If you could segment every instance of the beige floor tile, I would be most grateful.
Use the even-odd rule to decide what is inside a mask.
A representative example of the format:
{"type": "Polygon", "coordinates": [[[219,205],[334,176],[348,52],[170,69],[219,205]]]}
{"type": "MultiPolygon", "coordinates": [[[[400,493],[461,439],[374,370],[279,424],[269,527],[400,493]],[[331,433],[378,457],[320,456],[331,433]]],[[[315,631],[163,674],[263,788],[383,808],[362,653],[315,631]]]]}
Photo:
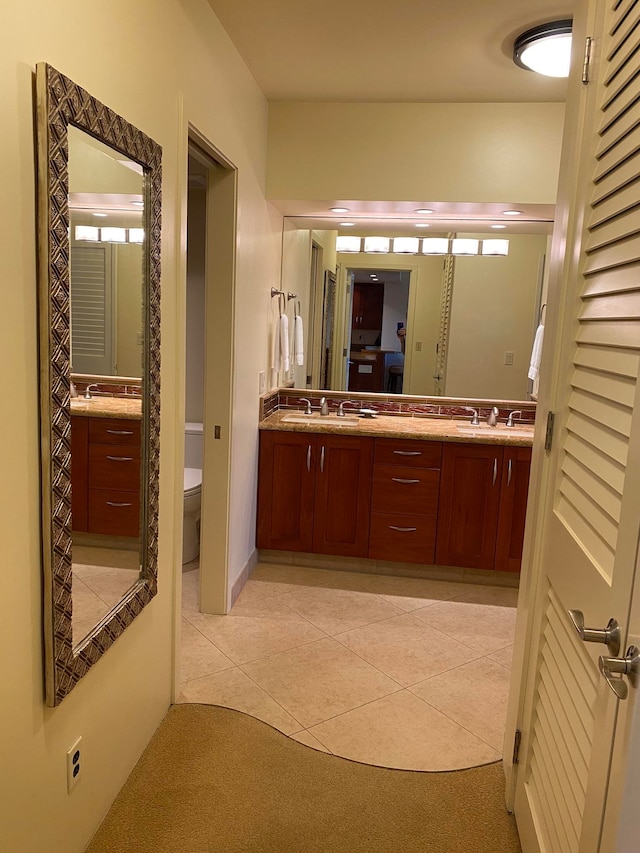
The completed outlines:
{"type": "Polygon", "coordinates": [[[455,601],[463,601],[473,603],[515,608],[517,607],[518,589],[514,588],[473,584],[462,584],[455,596],[455,601]]]}
{"type": "Polygon", "coordinates": [[[420,579],[427,579],[440,580],[448,582],[462,582],[464,575],[464,570],[460,568],[444,566],[428,565],[422,565],[414,563],[399,563],[379,560],[377,563],[377,569],[381,574],[391,576],[403,575],[420,579]]]}
{"type": "Polygon", "coordinates": [[[299,565],[257,564],[250,577],[251,581],[263,581],[274,585],[278,594],[295,591],[305,587],[314,587],[328,584],[334,581],[338,582],[346,576],[357,573],[342,572],[333,569],[299,565]]]}
{"type": "Polygon", "coordinates": [[[177,700],[178,703],[189,703],[212,704],[235,709],[246,713],[271,725],[287,735],[301,730],[302,726],[244,673],[235,667],[218,673],[193,680],[182,685],[182,691],[177,700]]]}
{"type": "Polygon", "coordinates": [[[498,650],[513,642],[516,614],[516,608],[478,604],[464,601],[445,601],[412,612],[413,615],[445,634],[458,641],[485,655],[498,650]]]}
{"type": "Polygon", "coordinates": [[[263,550],[259,550],[259,561],[261,564],[268,563],[287,564],[289,565],[293,564],[294,558],[294,552],[289,551],[263,550]]]}
{"type": "Polygon", "coordinates": [[[234,666],[233,662],[228,658],[193,626],[183,618],[181,632],[181,654],[180,671],[182,683],[230,668],[234,666]]]}
{"type": "Polygon", "coordinates": [[[126,569],[110,569],[93,576],[85,576],[83,579],[85,584],[103,600],[110,608],[117,604],[124,595],[139,578],[139,571],[126,569]]]}
{"type": "Polygon", "coordinates": [[[510,677],[510,673],[506,668],[491,660],[484,658],[431,678],[424,682],[410,688],[413,693],[481,739],[498,751],[502,751],[510,677]]]}
{"type": "Polygon", "coordinates": [[[374,568],[376,564],[374,560],[366,558],[345,557],[333,555],[323,555],[299,553],[294,556],[294,565],[317,567],[323,570],[328,571],[336,570],[343,571],[357,570],[358,572],[365,571],[369,571],[374,568]]]}
{"type": "Polygon", "coordinates": [[[182,609],[183,613],[188,613],[199,612],[199,570],[194,570],[182,574],[182,609]]]}
{"type": "Polygon", "coordinates": [[[72,593],[72,642],[75,647],[102,619],[111,608],[79,578],[74,578],[72,593]]]}
{"type": "Polygon", "coordinates": [[[397,684],[335,640],[327,638],[298,648],[244,665],[242,669],[306,728],[399,689],[397,684]]]}
{"type": "Polygon", "coordinates": [[[304,617],[328,634],[336,634],[383,619],[400,614],[402,611],[375,595],[359,589],[336,589],[329,586],[324,586],[303,590],[285,595],[283,599],[290,608],[304,617]]]}
{"type": "Polygon", "coordinates": [[[458,666],[463,662],[482,657],[479,653],[457,642],[409,614],[399,616],[378,622],[335,636],[336,640],[343,644],[401,685],[406,687],[458,666]]]}
{"type": "Polygon", "coordinates": [[[395,577],[380,575],[365,575],[361,584],[366,590],[377,594],[385,600],[404,611],[409,612],[439,601],[452,599],[463,591],[463,584],[454,582],[416,578],[395,577]]]}
{"type": "Polygon", "coordinates": [[[261,583],[248,581],[236,600],[228,616],[250,616],[283,619],[292,622],[306,621],[301,616],[288,607],[285,601],[287,595],[265,594],[262,588],[255,585],[261,583]]]}
{"type": "Polygon", "coordinates": [[[482,570],[466,568],[463,571],[463,579],[465,583],[488,584],[486,585],[496,586],[518,588],[520,579],[519,573],[490,570],[482,570]]]}
{"type": "Polygon", "coordinates": [[[253,616],[235,615],[219,616],[190,612],[185,612],[185,618],[236,664],[246,663],[306,644],[326,636],[323,632],[306,620],[298,617],[294,613],[288,622],[280,616],[270,617],[263,615],[253,616]]]}
{"type": "Polygon", "coordinates": [[[307,730],[302,730],[304,731],[289,735],[293,739],[303,744],[324,752],[329,753],[328,748],[323,745],[320,741],[307,730]]]}
{"type": "Polygon", "coordinates": [[[501,756],[498,752],[410,692],[402,690],[310,728],[312,733],[334,753],[361,762],[400,769],[437,771],[458,769],[496,761],[501,756]]]}
{"type": "Polygon", "coordinates": [[[81,545],[73,545],[72,560],[75,565],[93,568],[97,567],[114,568],[120,568],[139,571],[140,567],[140,554],[138,549],[131,550],[123,549],[113,549],[81,545]]]}
{"type": "Polygon", "coordinates": [[[511,670],[513,651],[513,645],[510,645],[487,656],[492,660],[511,670]]]}

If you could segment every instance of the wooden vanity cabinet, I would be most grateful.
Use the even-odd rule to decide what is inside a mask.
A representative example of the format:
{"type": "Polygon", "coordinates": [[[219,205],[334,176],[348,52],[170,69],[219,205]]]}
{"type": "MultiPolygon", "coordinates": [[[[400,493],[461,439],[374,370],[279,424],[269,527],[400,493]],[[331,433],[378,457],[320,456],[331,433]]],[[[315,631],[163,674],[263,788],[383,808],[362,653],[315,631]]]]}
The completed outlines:
{"type": "Polygon", "coordinates": [[[531,449],[526,447],[506,447],[495,445],[451,443],[444,445],[437,535],[436,564],[491,570],[520,571],[531,449]]]}
{"type": "Polygon", "coordinates": [[[257,544],[259,548],[309,552],[347,556],[368,556],[371,469],[373,456],[373,440],[365,437],[288,432],[261,431],[260,438],[259,476],[257,523],[257,544]]]}
{"type": "Polygon", "coordinates": [[[72,507],[73,527],[76,531],[115,536],[138,537],[140,533],[140,490],[141,484],[140,421],[131,419],[73,416],[71,420],[72,432],[72,507]]]}
{"type": "Polygon", "coordinates": [[[369,557],[374,559],[427,564],[434,564],[442,449],[442,443],[411,440],[376,439],[372,488],[372,509],[369,548],[369,557]]]}

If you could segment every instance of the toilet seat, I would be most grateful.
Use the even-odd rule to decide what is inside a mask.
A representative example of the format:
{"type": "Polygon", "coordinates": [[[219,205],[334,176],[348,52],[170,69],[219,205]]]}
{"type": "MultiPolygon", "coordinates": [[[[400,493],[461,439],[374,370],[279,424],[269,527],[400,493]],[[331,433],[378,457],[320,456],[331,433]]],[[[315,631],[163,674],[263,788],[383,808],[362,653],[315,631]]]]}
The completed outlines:
{"type": "Polygon", "coordinates": [[[184,494],[187,496],[201,491],[202,481],[202,473],[201,469],[191,468],[184,468],[184,494]]]}

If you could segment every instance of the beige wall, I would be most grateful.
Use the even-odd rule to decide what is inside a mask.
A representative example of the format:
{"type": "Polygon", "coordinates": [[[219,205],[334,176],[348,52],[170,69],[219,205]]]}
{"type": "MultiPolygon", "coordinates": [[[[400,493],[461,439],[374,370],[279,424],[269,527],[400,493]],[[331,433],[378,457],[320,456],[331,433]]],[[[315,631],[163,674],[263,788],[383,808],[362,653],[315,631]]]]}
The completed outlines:
{"type": "Polygon", "coordinates": [[[0,518],[3,564],[0,581],[3,696],[1,741],[0,820],[3,849],[24,853],[81,852],[165,712],[171,697],[171,669],[174,608],[175,536],[182,523],[182,483],[174,474],[181,467],[184,345],[184,248],[186,212],[186,123],[191,120],[239,169],[237,284],[236,362],[234,416],[231,573],[237,575],[253,550],[253,528],[258,371],[266,366],[268,283],[279,278],[281,219],[264,203],[267,104],[204,0],[175,0],[81,4],[76,0],[34,1],[13,7],[4,25],[10,29],[0,56],[0,101],[6,120],[0,143],[4,195],[12,204],[2,206],[3,310],[0,325],[1,363],[12,366],[10,415],[2,420],[3,509],[0,518]],[[39,458],[33,110],[33,70],[38,61],[48,61],[163,145],[162,407],[159,568],[159,594],[59,707],[49,710],[43,705],[42,611],[39,514],[39,458]],[[65,752],[79,734],[83,737],[84,777],[71,794],[66,791],[65,752]]]}
{"type": "Polygon", "coordinates": [[[564,112],[563,103],[517,104],[357,104],[275,103],[269,109],[269,153],[267,194],[269,199],[403,200],[555,204],[564,112]]]}
{"type": "MultiPolygon", "coordinates": [[[[472,396],[508,400],[528,400],[528,370],[534,333],[537,325],[536,304],[547,245],[547,236],[511,235],[508,257],[456,257],[455,264],[450,333],[445,389],[446,396],[472,396]],[[504,365],[505,350],[514,353],[513,366],[504,365]]],[[[486,235],[476,234],[471,236],[481,238],[486,235]]]]}

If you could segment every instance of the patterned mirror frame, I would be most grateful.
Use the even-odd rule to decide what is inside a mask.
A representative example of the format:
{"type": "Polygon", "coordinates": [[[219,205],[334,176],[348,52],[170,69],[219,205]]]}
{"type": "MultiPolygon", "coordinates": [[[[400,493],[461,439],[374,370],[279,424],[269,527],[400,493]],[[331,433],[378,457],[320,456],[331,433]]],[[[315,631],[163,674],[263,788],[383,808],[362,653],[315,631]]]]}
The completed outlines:
{"type": "Polygon", "coordinates": [[[38,158],[40,385],[42,516],[42,555],[44,583],[45,696],[48,706],[58,705],[157,593],[160,397],[161,146],[49,65],[41,62],[36,69],[38,158]],[[71,430],[70,401],[70,259],[68,185],[68,128],[71,124],[142,165],[145,176],[145,275],[142,416],[141,575],[116,606],[74,648],[72,633],[71,430]]]}

